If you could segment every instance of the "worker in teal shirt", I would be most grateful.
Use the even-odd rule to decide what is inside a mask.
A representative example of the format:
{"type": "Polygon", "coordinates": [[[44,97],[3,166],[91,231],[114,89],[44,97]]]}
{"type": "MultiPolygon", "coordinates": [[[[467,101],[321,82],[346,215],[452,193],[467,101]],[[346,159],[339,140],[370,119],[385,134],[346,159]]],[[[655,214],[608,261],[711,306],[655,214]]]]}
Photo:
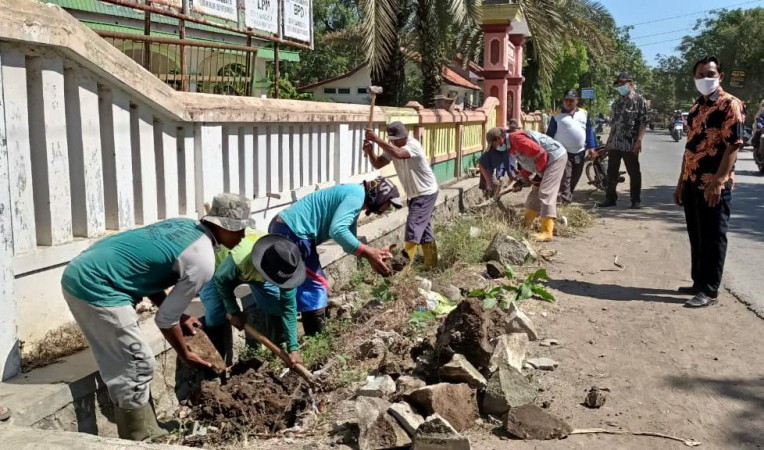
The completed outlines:
{"type": "Polygon", "coordinates": [[[214,282],[224,306],[228,320],[238,329],[243,329],[246,322],[255,322],[255,328],[277,344],[285,344],[292,364],[303,364],[298,351],[296,288],[305,281],[305,266],[297,246],[283,236],[268,234],[254,230],[245,236],[223,261],[215,272],[214,282]],[[249,317],[241,311],[236,301],[235,288],[244,283],[249,285],[261,311],[265,315],[276,318],[268,322],[256,317],[249,317]],[[270,327],[257,326],[266,323],[270,327]]]}
{"type": "Polygon", "coordinates": [[[303,325],[306,335],[313,335],[321,331],[325,316],[325,310],[328,300],[328,284],[318,256],[317,246],[332,239],[347,253],[366,258],[374,270],[386,276],[390,270],[385,261],[393,256],[388,248],[377,248],[363,244],[356,238],[358,217],[361,211],[365,209],[367,216],[373,213],[382,214],[394,207],[398,209],[402,206],[397,188],[390,180],[380,177],[360,184],[343,184],[320,190],[306,196],[278,214],[272,221],[269,227],[269,233],[283,235],[298,246],[306,267],[307,276],[304,283],[297,288],[297,309],[301,312],[303,325]]]}
{"type": "Polygon", "coordinates": [[[154,321],[181,359],[187,364],[211,367],[209,363],[188,349],[181,327],[192,333],[200,324],[196,318],[183,314],[189,303],[214,274],[214,250],[219,244],[233,249],[239,243],[249,222],[250,208],[247,198],[232,194],[222,194],[215,197],[209,214],[199,221],[181,218],[165,220],[145,227],[118,233],[101,239],[71,261],[64,271],[61,282],[64,298],[88,342],[115,408],[116,422],[119,436],[124,439],[147,440],[166,434],[158,425],[153,409],[149,402],[150,396],[149,388],[155,365],[154,357],[139,328],[135,305],[147,297],[159,307],[154,321]],[[164,290],[173,287],[168,295],[164,290]]]}

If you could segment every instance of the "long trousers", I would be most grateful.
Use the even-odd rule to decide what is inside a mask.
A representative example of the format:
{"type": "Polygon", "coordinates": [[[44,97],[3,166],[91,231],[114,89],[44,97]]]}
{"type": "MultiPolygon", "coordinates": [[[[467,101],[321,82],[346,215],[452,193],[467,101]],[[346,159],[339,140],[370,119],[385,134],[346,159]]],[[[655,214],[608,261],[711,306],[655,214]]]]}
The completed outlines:
{"type": "Polygon", "coordinates": [[[632,202],[641,202],[641,172],[639,158],[640,156],[630,151],[623,151],[613,150],[608,152],[608,188],[606,194],[606,200],[614,202],[617,201],[617,191],[616,191],[622,159],[624,163],[630,180],[630,196],[632,202]]]}
{"type": "Polygon", "coordinates": [[[688,234],[691,247],[691,275],[694,287],[710,297],[717,297],[723,273],[727,246],[727,234],[731,208],[732,197],[731,190],[727,188],[723,190],[719,204],[711,208],[703,197],[703,191],[695,187],[691,183],[687,183],[684,190],[683,201],[688,234]]]}

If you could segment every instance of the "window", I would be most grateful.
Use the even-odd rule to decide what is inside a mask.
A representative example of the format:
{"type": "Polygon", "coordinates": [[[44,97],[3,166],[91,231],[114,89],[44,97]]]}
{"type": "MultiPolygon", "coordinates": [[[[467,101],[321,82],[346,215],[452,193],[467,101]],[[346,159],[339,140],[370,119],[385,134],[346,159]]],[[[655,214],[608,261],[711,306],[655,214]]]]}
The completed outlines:
{"type": "Polygon", "coordinates": [[[335,94],[336,92],[336,88],[324,88],[323,92],[325,93],[323,94],[335,94]]]}
{"type": "Polygon", "coordinates": [[[351,93],[350,88],[338,88],[337,91],[338,94],[349,94],[351,93]]]}
{"type": "Polygon", "coordinates": [[[358,88],[357,91],[358,94],[367,94],[367,88],[358,88]]]}

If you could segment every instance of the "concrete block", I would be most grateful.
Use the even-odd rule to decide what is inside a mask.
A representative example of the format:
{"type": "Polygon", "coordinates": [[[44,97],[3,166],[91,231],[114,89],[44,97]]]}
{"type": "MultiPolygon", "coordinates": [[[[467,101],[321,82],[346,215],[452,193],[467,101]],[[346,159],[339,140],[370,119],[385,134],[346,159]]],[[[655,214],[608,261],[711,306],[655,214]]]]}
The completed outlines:
{"type": "Polygon", "coordinates": [[[404,402],[400,402],[391,405],[388,410],[388,411],[400,424],[409,435],[413,436],[420,425],[424,422],[424,418],[420,415],[414,412],[409,404],[404,402]]]}

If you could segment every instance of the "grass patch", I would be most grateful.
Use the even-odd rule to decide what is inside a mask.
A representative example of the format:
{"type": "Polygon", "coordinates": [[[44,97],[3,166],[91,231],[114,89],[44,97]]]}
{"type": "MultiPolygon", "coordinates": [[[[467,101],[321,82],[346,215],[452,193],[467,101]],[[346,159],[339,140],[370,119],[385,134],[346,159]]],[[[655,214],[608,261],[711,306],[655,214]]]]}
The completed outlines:
{"type": "Polygon", "coordinates": [[[313,336],[304,336],[303,343],[300,348],[300,354],[307,368],[316,369],[330,359],[336,353],[337,341],[342,336],[349,325],[349,321],[345,320],[327,320],[322,332],[313,336]]]}
{"type": "Polygon", "coordinates": [[[480,214],[462,215],[449,223],[435,226],[441,267],[453,267],[457,262],[471,264],[481,263],[485,250],[496,233],[501,233],[520,239],[527,237],[527,232],[523,229],[519,213],[509,216],[496,209],[492,209],[480,214]],[[476,229],[476,233],[470,233],[476,229]]]}
{"type": "Polygon", "coordinates": [[[567,205],[558,205],[558,216],[565,216],[568,220],[568,227],[576,229],[584,229],[593,225],[595,218],[590,209],[586,209],[580,205],[574,204],[567,205]]]}
{"type": "Polygon", "coordinates": [[[22,372],[26,373],[36,368],[43,367],[57,362],[61,359],[76,353],[88,347],[87,341],[76,323],[70,323],[48,332],[44,338],[26,348],[26,346],[22,347],[22,372]]]}

